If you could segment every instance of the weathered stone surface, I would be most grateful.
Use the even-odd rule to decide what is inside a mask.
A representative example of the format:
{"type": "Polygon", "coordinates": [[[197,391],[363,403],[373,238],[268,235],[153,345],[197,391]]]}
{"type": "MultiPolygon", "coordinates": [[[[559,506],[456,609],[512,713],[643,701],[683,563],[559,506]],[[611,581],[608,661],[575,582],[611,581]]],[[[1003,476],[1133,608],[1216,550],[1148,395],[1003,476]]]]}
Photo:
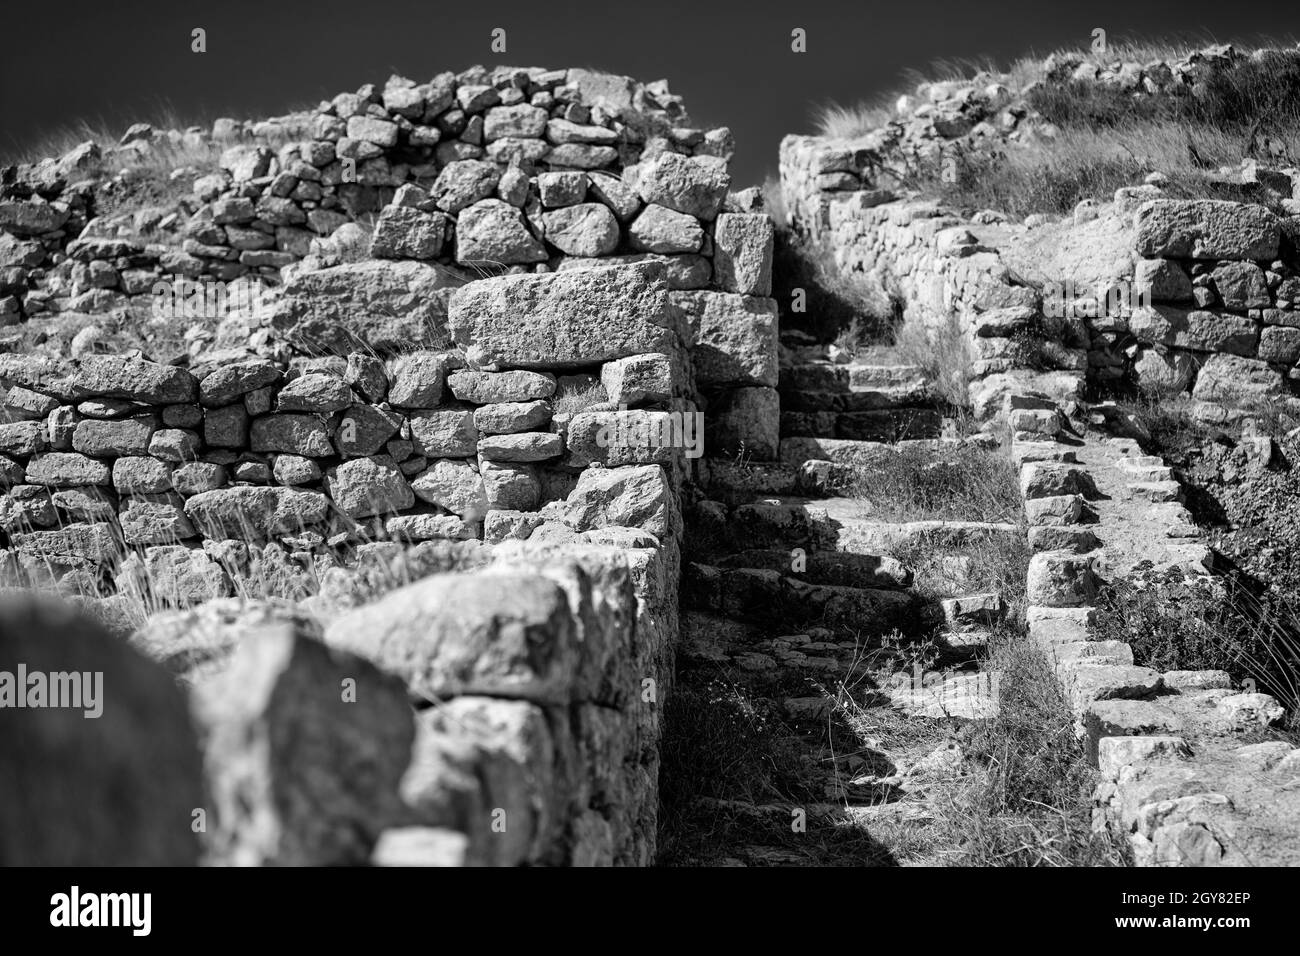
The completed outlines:
{"type": "Polygon", "coordinates": [[[206,444],[216,448],[228,448],[241,449],[248,446],[249,416],[243,404],[238,404],[205,410],[203,424],[204,428],[203,437],[206,444]]]}
{"type": "Polygon", "coordinates": [[[474,410],[474,424],[480,432],[491,435],[533,431],[543,427],[551,420],[551,405],[541,400],[531,402],[517,402],[495,403],[482,406],[474,410]]]}
{"type": "Polygon", "coordinates": [[[545,860],[563,829],[565,793],[577,782],[569,780],[544,710],[532,703],[462,695],[420,715],[410,769],[404,781],[403,796],[417,817],[465,835],[463,864],[485,866],[513,866],[545,860]],[[517,822],[504,834],[492,831],[493,812],[517,822]]]}
{"type": "Polygon", "coordinates": [[[555,377],[545,373],[517,370],[502,372],[489,372],[466,370],[458,370],[448,375],[447,384],[455,398],[477,404],[488,404],[506,402],[523,402],[552,397],[556,388],[555,377]]]}
{"type": "Polygon", "coordinates": [[[171,473],[173,469],[167,463],[148,456],[119,457],[112,465],[112,485],[118,492],[151,494],[170,491],[172,487],[171,473]]]}
{"type": "Polygon", "coordinates": [[[1258,358],[1263,361],[1289,366],[1294,366],[1300,358],[1300,328],[1291,327],[1269,326],[1262,329],[1258,351],[1258,358]]]}
{"type": "Polygon", "coordinates": [[[618,223],[613,214],[605,205],[598,203],[581,203],[550,210],[541,215],[545,240],[566,254],[581,256],[601,256],[613,252],[618,245],[619,235],[618,223]]]}
{"type": "Polygon", "coordinates": [[[558,434],[546,432],[524,432],[526,433],[492,435],[481,438],[477,444],[478,455],[482,458],[497,461],[524,462],[538,461],[559,456],[563,450],[563,438],[558,434]]]}
{"type": "Polygon", "coordinates": [[[541,485],[534,466],[524,463],[496,462],[489,460],[480,460],[479,467],[489,510],[532,511],[538,507],[541,496],[541,485]]]}
{"type": "Polygon", "coordinates": [[[1285,710],[1271,695],[1259,693],[1241,693],[1222,698],[1217,702],[1215,710],[1217,717],[1228,727],[1236,731],[1262,730],[1281,719],[1285,714],[1285,710]]]}
{"type": "Polygon", "coordinates": [[[389,404],[405,408],[435,408],[440,404],[449,363],[448,357],[444,353],[421,351],[402,355],[394,359],[390,377],[389,404]]]}
{"type": "Polygon", "coordinates": [[[334,454],[328,431],[322,421],[314,415],[298,414],[276,414],[254,419],[250,432],[250,447],[252,451],[295,454],[307,457],[328,457],[334,454]]]}
{"type": "Polygon", "coordinates": [[[538,193],[543,206],[547,208],[555,208],[574,205],[582,202],[586,195],[589,177],[587,173],[579,171],[540,172],[537,177],[538,193]]]}
{"type": "Polygon", "coordinates": [[[397,464],[386,454],[347,461],[328,470],[326,474],[327,490],[335,506],[344,514],[354,518],[397,512],[411,507],[415,501],[415,496],[397,464]]]}
{"type": "Polygon", "coordinates": [[[311,459],[296,455],[282,454],[275,456],[272,466],[272,473],[276,482],[282,485],[293,486],[312,483],[322,478],[322,471],[319,465],[311,459]]]}
{"type": "Polygon", "coordinates": [[[565,504],[564,521],[578,532],[611,526],[640,528],[662,539],[676,531],[680,523],[676,503],[662,468],[658,464],[633,467],[585,470],[565,504]]]}
{"type": "Polygon", "coordinates": [[[504,265],[525,264],[544,261],[547,257],[544,244],[530,231],[520,210],[500,200],[484,199],[464,210],[458,218],[456,228],[456,261],[463,264],[484,263],[504,265]]]}
{"type": "Polygon", "coordinates": [[[327,414],[350,406],[355,400],[352,391],[342,379],[332,374],[313,372],[295,378],[278,392],[276,408],[280,412],[304,412],[327,414]]]}
{"type": "Polygon", "coordinates": [[[449,408],[440,410],[415,412],[410,417],[411,436],[418,452],[428,457],[455,458],[471,457],[476,454],[478,432],[474,425],[473,410],[468,408],[449,408]]]}
{"type": "Polygon", "coordinates": [[[590,173],[589,178],[589,187],[592,195],[611,208],[618,220],[625,223],[632,219],[641,207],[641,199],[634,186],[620,178],[605,173],[590,173]]]}
{"type": "Polygon", "coordinates": [[[775,230],[772,220],[765,214],[728,214],[718,215],[714,231],[713,277],[716,284],[725,291],[763,297],[771,295],[771,275],[775,230]]]}
{"type": "Polygon", "coordinates": [[[487,110],[484,116],[483,136],[486,141],[490,142],[508,137],[533,138],[541,137],[546,130],[548,115],[545,109],[527,104],[518,104],[506,106],[497,106],[487,110]]]}
{"type": "Polygon", "coordinates": [[[1286,390],[1282,374],[1262,361],[1225,354],[1210,355],[1199,371],[1192,395],[1197,400],[1233,404],[1238,403],[1267,402],[1285,396],[1286,390]]]}
{"type": "Polygon", "coordinates": [[[431,213],[408,207],[390,205],[385,207],[376,223],[370,246],[371,255],[380,258],[429,260],[436,259],[441,254],[444,242],[453,220],[441,213],[431,213]]]}
{"type": "Polygon", "coordinates": [[[662,403],[671,400],[674,391],[675,363],[671,356],[661,353],[649,353],[604,363],[601,370],[601,383],[610,402],[621,405],[633,405],[644,402],[662,403]]]}
{"type": "Polygon", "coordinates": [[[95,457],[115,457],[121,455],[143,455],[148,454],[150,439],[158,424],[153,416],[140,416],[132,419],[106,420],[85,419],[77,423],[74,430],[72,444],[75,451],[95,457]]]}
{"type": "Polygon", "coordinates": [[[393,540],[414,542],[436,540],[468,540],[476,537],[476,525],[467,523],[456,515],[423,514],[393,516],[387,519],[384,526],[386,532],[393,540]]]}
{"type": "Polygon", "coordinates": [[[183,510],[183,500],[180,495],[164,493],[130,495],[124,498],[119,515],[123,538],[128,545],[141,545],[171,544],[194,537],[195,529],[183,510]]]}
{"type": "Polygon", "coordinates": [[[1191,279],[1186,271],[1178,262],[1168,259],[1139,259],[1135,264],[1134,288],[1138,296],[1149,295],[1151,300],[1157,302],[1185,302],[1193,300],[1193,289],[1191,279]]]}
{"type": "Polygon", "coordinates": [[[638,191],[645,202],[659,204],[672,210],[706,220],[713,220],[720,210],[730,183],[725,161],[710,157],[689,158],[676,153],[664,153],[637,168],[638,191]]]}
{"type": "Polygon", "coordinates": [[[1189,311],[1170,306],[1153,306],[1148,308],[1137,308],[1129,320],[1130,329],[1139,342],[1201,351],[1224,352],[1245,356],[1254,356],[1258,342],[1259,328],[1255,321],[1245,317],[1221,313],[1195,310],[1189,311]]]}
{"type": "Polygon", "coordinates": [[[45,450],[46,442],[44,424],[38,421],[21,421],[7,424],[0,424],[0,452],[10,455],[27,457],[45,450]]]}
{"type": "Polygon", "coordinates": [[[1093,487],[1091,480],[1085,470],[1064,464],[1052,462],[1032,462],[1023,466],[1020,473],[1020,488],[1022,497],[1028,502],[1033,499],[1048,498],[1083,494],[1091,491],[1093,487]]]}
{"type": "Polygon", "coordinates": [[[87,485],[111,485],[111,472],[108,464],[78,453],[66,452],[51,452],[33,457],[26,465],[26,480],[33,484],[65,488],[87,485]]]}
{"type": "Polygon", "coordinates": [[[221,464],[206,462],[192,462],[180,465],[172,472],[172,487],[179,493],[189,495],[213,490],[222,486],[226,479],[226,470],[221,464]]]}
{"type": "Polygon", "coordinates": [[[759,461],[775,460],[778,456],[780,437],[780,399],[775,389],[763,387],[742,387],[729,391],[711,403],[706,416],[706,447],[709,455],[728,457],[742,454],[759,461]]]}
{"type": "Polygon", "coordinates": [[[1137,232],[1136,249],[1143,257],[1246,260],[1271,260],[1276,258],[1280,236],[1279,221],[1265,207],[1218,200],[1155,200],[1142,205],[1135,218],[1137,232]]]}
{"type": "Polygon", "coordinates": [[[468,346],[467,357],[481,366],[502,365],[555,369],[591,364],[641,353],[669,351],[674,342],[675,319],[670,308],[662,266],[649,263],[606,270],[576,271],[540,275],[508,276],[476,282],[455,292],[450,303],[450,324],[456,341],[468,346]]]}
{"type": "Polygon", "coordinates": [[[230,404],[247,393],[279,382],[281,373],[274,363],[263,360],[249,360],[222,365],[205,376],[200,383],[200,401],[206,407],[216,407],[230,404]]]}
{"type": "Polygon", "coordinates": [[[1133,369],[1139,387],[1143,392],[1154,395],[1172,394],[1186,390],[1196,370],[1194,358],[1186,353],[1152,348],[1142,350],[1134,364],[1133,369]]]}
{"type": "Polygon", "coordinates": [[[399,413],[383,407],[367,405],[354,405],[343,414],[334,433],[333,442],[342,457],[358,457],[377,454],[396,433],[402,424],[403,418],[399,413]]]}
{"type": "Polygon", "coordinates": [[[478,160],[461,160],[447,164],[440,173],[431,191],[431,197],[439,208],[448,213],[456,213],[493,194],[501,175],[497,164],[478,160]]]}
{"type": "Polygon", "coordinates": [[[1030,561],[1027,580],[1027,599],[1031,604],[1052,607],[1064,607],[1091,604],[1096,596],[1099,583],[1094,567],[1094,556],[1073,554],[1066,552],[1042,552],[1032,556],[1030,561]]]}
{"type": "Polygon", "coordinates": [[[772,299],[713,292],[672,292],[671,298],[687,317],[694,345],[693,354],[697,384],[714,386],[763,385],[775,388],[778,378],[777,345],[777,307],[772,299]]]}
{"type": "Polygon", "coordinates": [[[704,239],[704,232],[698,221],[692,216],[674,211],[656,203],[646,206],[632,223],[629,229],[629,241],[632,248],[644,252],[666,254],[699,252],[704,239]]]}
{"type": "Polygon", "coordinates": [[[0,740],[0,840],[7,866],[193,866],[199,862],[200,845],[191,825],[193,810],[205,803],[201,755],[185,697],[169,673],[86,617],[46,599],[10,597],[0,607],[0,670],[14,675],[23,664],[30,673],[96,675],[91,685],[81,686],[85,707],[29,707],[4,709],[5,732],[0,740]]]}
{"type": "Polygon", "coordinates": [[[356,656],[330,647],[286,624],[261,628],[243,637],[227,669],[195,687],[195,710],[206,729],[206,761],[211,776],[218,830],[209,837],[214,861],[229,865],[341,865],[366,863],[380,831],[400,813],[399,785],[409,761],[414,729],[403,683],[356,656]]]}
{"type": "Polygon", "coordinates": [[[452,512],[468,523],[480,520],[487,511],[487,500],[483,481],[479,473],[468,461],[441,458],[412,480],[411,486],[415,494],[422,500],[452,512]]]}
{"type": "Polygon", "coordinates": [[[326,630],[325,641],[332,646],[356,653],[406,680],[413,694],[429,699],[480,694],[500,698],[529,700],[563,706],[572,700],[578,655],[574,621],[564,592],[556,583],[540,576],[518,573],[478,573],[470,575],[435,575],[392,592],[367,607],[337,619],[326,630]]]}
{"type": "Polygon", "coordinates": [[[284,533],[291,534],[324,520],[329,513],[329,501],[323,494],[292,488],[244,486],[214,490],[194,495],[185,502],[185,511],[193,523],[205,537],[220,539],[232,538],[245,539],[251,536],[267,537],[284,533]]]}
{"type": "Polygon", "coordinates": [[[72,523],[54,530],[40,530],[11,534],[11,542],[17,549],[42,558],[56,559],[70,557],[98,564],[106,564],[115,560],[118,556],[119,548],[113,526],[108,522],[96,523],[72,523]]]}
{"type": "Polygon", "coordinates": [[[1270,307],[1272,302],[1265,273],[1254,262],[1226,262],[1217,265],[1211,274],[1215,288],[1225,308],[1237,311],[1270,307]]]}
{"type": "Polygon", "coordinates": [[[291,275],[286,282],[283,294],[269,310],[272,324],[305,349],[344,355],[360,349],[375,351],[382,355],[447,345],[446,306],[449,290],[465,280],[455,271],[442,266],[410,260],[368,260],[291,275]]]}
{"type": "Polygon", "coordinates": [[[1184,738],[1177,736],[1116,736],[1100,739],[1097,744],[1098,766],[1103,777],[1115,781],[1124,767],[1156,759],[1171,760],[1183,760],[1192,756],[1192,751],[1184,738]]]}

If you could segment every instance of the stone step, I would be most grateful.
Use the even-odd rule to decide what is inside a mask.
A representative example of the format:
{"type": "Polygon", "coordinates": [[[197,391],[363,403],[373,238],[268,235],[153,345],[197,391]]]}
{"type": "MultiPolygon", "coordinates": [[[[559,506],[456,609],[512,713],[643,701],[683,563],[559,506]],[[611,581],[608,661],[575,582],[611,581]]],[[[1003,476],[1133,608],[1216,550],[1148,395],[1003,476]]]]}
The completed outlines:
{"type": "Polygon", "coordinates": [[[895,629],[914,634],[921,626],[921,599],[903,590],[813,584],[775,571],[749,568],[723,568],[691,562],[685,566],[683,576],[683,605],[694,609],[722,615],[736,620],[761,622],[766,625],[818,623],[868,634],[884,634],[895,629]]]}
{"type": "Polygon", "coordinates": [[[715,564],[724,569],[747,568],[774,571],[811,583],[855,587],[890,588],[909,588],[913,581],[913,572],[892,556],[813,551],[773,549],[749,549],[729,555],[715,564]]]}
{"type": "Polygon", "coordinates": [[[926,520],[899,523],[873,520],[865,511],[870,506],[861,500],[844,498],[805,498],[794,496],[774,496],[732,508],[725,519],[725,534],[740,547],[789,549],[802,547],[810,551],[826,551],[873,556],[889,553],[894,547],[927,542],[942,547],[962,544],[976,537],[991,535],[1022,536],[1023,530],[1016,524],[976,521],[926,520]]]}
{"type": "Polygon", "coordinates": [[[783,437],[780,443],[779,456],[781,462],[797,466],[806,461],[823,460],[846,465],[864,465],[881,463],[904,449],[919,449],[936,452],[949,451],[968,446],[991,450],[998,447],[998,440],[992,436],[982,434],[959,439],[943,438],[926,438],[887,442],[801,436],[783,437]]]}
{"type": "Polygon", "coordinates": [[[951,673],[933,672],[923,675],[896,675],[900,680],[888,689],[891,706],[907,715],[927,718],[988,719],[998,714],[999,673],[995,672],[965,672],[951,673]]]}
{"type": "Polygon", "coordinates": [[[1144,481],[1130,482],[1125,485],[1133,497],[1154,503],[1177,502],[1181,501],[1183,492],[1180,484],[1173,480],[1144,481]]]}
{"type": "Polygon", "coordinates": [[[781,410],[791,412],[853,412],[914,407],[943,410],[946,406],[932,388],[922,380],[907,383],[871,388],[861,388],[846,392],[799,390],[781,390],[779,394],[781,410]]]}
{"type": "Polygon", "coordinates": [[[912,439],[940,437],[943,429],[943,418],[939,411],[926,407],[908,407],[865,411],[782,411],[780,417],[780,437],[807,437],[890,442],[912,439]]]}
{"type": "Polygon", "coordinates": [[[873,390],[926,382],[925,372],[917,365],[871,364],[863,363],[835,364],[828,362],[803,362],[786,365],[780,369],[778,388],[782,391],[843,392],[854,390],[873,390]]]}

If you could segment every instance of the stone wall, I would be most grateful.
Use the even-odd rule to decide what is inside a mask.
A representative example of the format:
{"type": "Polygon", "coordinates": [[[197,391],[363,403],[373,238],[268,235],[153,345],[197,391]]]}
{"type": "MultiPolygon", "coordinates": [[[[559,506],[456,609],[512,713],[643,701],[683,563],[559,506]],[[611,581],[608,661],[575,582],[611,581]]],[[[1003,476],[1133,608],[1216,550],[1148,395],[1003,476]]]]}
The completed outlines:
{"type": "Polygon", "coordinates": [[[1236,408],[1273,402],[1299,404],[1295,396],[1300,374],[1300,259],[1296,258],[1294,221],[1281,220],[1263,207],[1230,202],[1156,200],[1143,205],[1136,215],[1135,290],[1151,301],[1127,318],[1127,330],[1138,345],[1130,370],[1136,386],[1155,394],[1189,391],[1201,404],[1197,415],[1213,422],[1225,422],[1236,408]]]}
{"type": "MultiPolygon", "coordinates": [[[[213,136],[240,138],[177,214],[181,248],[149,248],[126,221],[95,221],[96,185],[74,190],[67,180],[93,165],[92,151],[5,173],[4,249],[28,263],[3,274],[25,328],[70,311],[154,307],[157,280],[257,280],[269,287],[196,332],[186,357],[96,354],[93,338],[73,349],[0,354],[3,584],[60,591],[185,683],[204,758],[205,807],[215,818],[198,848],[205,863],[649,864],[654,861],[660,709],[672,685],[683,489],[700,454],[778,456],[776,308],[770,297],[773,230],[756,191],[730,191],[727,132],[694,130],[665,87],[579,71],[470,71],[419,85],[399,80],[338,97],[313,113],[241,130],[221,121],[213,136]],[[365,259],[343,252],[365,214],[376,215],[365,259]],[[333,689],[351,680],[368,706],[339,709],[333,689]],[[361,180],[341,178],[353,158],[361,180]]],[[[147,145],[159,135],[137,130],[127,138],[147,145]]],[[[166,282],[174,311],[186,292],[166,282]]]]}
{"type": "Polygon", "coordinates": [[[1027,575],[1028,633],[1052,663],[1101,779],[1096,792],[1095,827],[1111,827],[1129,841],[1138,866],[1262,865],[1294,859],[1296,801],[1287,793],[1300,762],[1300,751],[1281,739],[1255,743],[1285,712],[1277,700],[1246,682],[1241,687],[1223,670],[1160,670],[1136,664],[1131,643],[1097,631],[1097,606],[1105,583],[1120,580],[1165,600],[1192,600],[1221,586],[1210,573],[1211,554],[1183,503],[1181,486],[1159,458],[1143,455],[1135,441],[1100,435],[1041,396],[1012,395],[1004,411],[1013,433],[1033,552],[1027,575]]]}

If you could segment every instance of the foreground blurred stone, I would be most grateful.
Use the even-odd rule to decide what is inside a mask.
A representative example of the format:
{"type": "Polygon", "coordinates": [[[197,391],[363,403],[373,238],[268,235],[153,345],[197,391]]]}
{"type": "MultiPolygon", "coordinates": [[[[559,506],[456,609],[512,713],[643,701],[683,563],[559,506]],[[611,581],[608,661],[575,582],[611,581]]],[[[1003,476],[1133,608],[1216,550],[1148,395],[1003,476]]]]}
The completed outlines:
{"type": "Polygon", "coordinates": [[[193,830],[194,812],[205,807],[199,746],[182,691],[165,670],[72,609],[33,597],[11,596],[0,602],[0,671],[13,676],[23,664],[28,674],[64,672],[102,673],[101,715],[90,719],[82,707],[14,708],[7,699],[0,709],[0,865],[129,866],[173,866],[197,864],[200,852],[199,837],[193,830]]]}

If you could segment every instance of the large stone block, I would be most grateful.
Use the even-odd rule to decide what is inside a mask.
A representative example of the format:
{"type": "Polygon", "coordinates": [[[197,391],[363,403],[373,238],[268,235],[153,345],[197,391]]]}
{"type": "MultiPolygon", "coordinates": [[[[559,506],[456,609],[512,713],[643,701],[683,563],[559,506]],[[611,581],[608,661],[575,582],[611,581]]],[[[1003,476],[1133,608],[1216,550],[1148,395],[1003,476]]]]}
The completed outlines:
{"type": "Polygon", "coordinates": [[[48,694],[80,693],[64,706],[17,707],[6,701],[0,738],[0,858],[6,866],[192,866],[199,862],[200,844],[192,826],[194,809],[205,806],[202,760],[186,699],[170,673],[89,619],[47,600],[10,597],[0,608],[0,670],[12,678],[24,669],[29,678],[16,691],[29,701],[31,675],[45,676],[48,694]]]}
{"type": "Polygon", "coordinates": [[[746,295],[767,296],[771,295],[771,273],[775,230],[772,220],[765,214],[728,214],[718,215],[714,233],[714,281],[722,290],[746,295]]]}
{"type": "Polygon", "coordinates": [[[204,536],[217,539],[260,537],[296,533],[325,519],[329,511],[329,501],[323,494],[294,488],[241,486],[204,492],[187,499],[184,509],[193,523],[204,536]]]}
{"type": "Polygon", "coordinates": [[[456,261],[462,264],[483,263],[502,265],[513,265],[540,262],[547,258],[545,246],[529,229],[523,214],[517,208],[497,199],[484,199],[461,212],[456,224],[456,261]]]}
{"type": "Polygon", "coordinates": [[[730,457],[742,455],[748,458],[764,461],[776,460],[780,439],[780,399],[775,389],[763,387],[743,387],[728,392],[711,402],[705,415],[706,427],[706,449],[710,456],[730,457]]]}
{"type": "Polygon", "coordinates": [[[209,862],[226,865],[341,865],[366,863],[382,828],[402,815],[399,788],[410,758],[415,726],[403,683],[355,655],[328,646],[289,623],[275,623],[244,634],[227,669],[195,687],[195,711],[205,728],[206,761],[216,813],[210,813],[209,862]]]}
{"type": "Polygon", "coordinates": [[[336,619],[326,630],[325,641],[332,646],[358,654],[406,680],[412,694],[429,699],[477,694],[565,706],[572,700],[579,653],[578,636],[564,591],[555,583],[533,573],[476,574],[436,575],[391,592],[373,604],[336,619]]]}
{"type": "Polygon", "coordinates": [[[730,179],[725,161],[712,157],[688,157],[675,153],[663,153],[637,168],[636,176],[639,193],[646,203],[656,203],[678,212],[688,214],[707,221],[715,218],[720,210],[730,184],[730,179]]]}
{"type": "Polygon", "coordinates": [[[1139,342],[1202,351],[1223,352],[1250,357],[1255,356],[1259,335],[1259,324],[1248,317],[1198,310],[1189,311],[1170,306],[1138,307],[1129,319],[1130,331],[1139,342]]]}
{"type": "Polygon", "coordinates": [[[662,539],[680,530],[680,521],[676,501],[662,468],[656,464],[632,467],[589,469],[583,471],[575,488],[565,503],[564,521],[579,532],[611,526],[640,528],[662,539]]]}
{"type": "Polygon", "coordinates": [[[672,300],[685,314],[690,330],[697,383],[702,386],[733,386],[756,385],[775,387],[778,381],[777,336],[778,311],[774,300],[728,293],[697,291],[671,292],[672,300]]]}
{"type": "Polygon", "coordinates": [[[419,714],[411,765],[402,783],[402,798],[421,822],[463,833],[467,839],[465,863],[483,866],[515,866],[527,863],[555,862],[552,849],[565,823],[566,788],[576,783],[565,778],[574,768],[561,760],[545,712],[534,703],[464,695],[419,714]],[[508,821],[504,832],[492,826],[494,818],[508,821]]]}
{"type": "Polygon", "coordinates": [[[446,304],[452,290],[466,279],[448,267],[409,260],[369,260],[292,275],[286,283],[283,294],[270,309],[271,323],[302,348],[342,355],[358,350],[394,354],[417,348],[440,348],[449,345],[446,304]]]}
{"type": "Polygon", "coordinates": [[[1143,205],[1136,214],[1137,252],[1144,257],[1273,261],[1276,257],[1280,239],[1279,220],[1264,207],[1219,200],[1154,200],[1143,205]]]}
{"type": "Polygon", "coordinates": [[[344,514],[354,519],[379,514],[389,514],[410,508],[415,503],[415,496],[405,477],[390,455],[379,455],[350,460],[326,471],[326,488],[336,507],[344,514]]]}
{"type": "Polygon", "coordinates": [[[90,356],[78,359],[62,360],[38,356],[8,354],[0,356],[0,383],[20,386],[70,402],[79,402],[91,398],[115,398],[157,405],[188,403],[196,400],[197,382],[186,369],[139,359],[110,356],[90,356]]]}
{"type": "Polygon", "coordinates": [[[580,270],[537,275],[507,276],[475,282],[457,291],[450,300],[450,326],[456,341],[468,347],[467,358],[481,366],[513,366],[538,369],[558,369],[593,364],[646,352],[669,352],[676,346],[675,317],[669,303],[662,265],[654,262],[606,269],[580,270]]]}
{"type": "Polygon", "coordinates": [[[1030,604],[1051,607],[1067,607],[1091,604],[1095,600],[1100,582],[1094,569],[1095,555],[1053,551],[1036,553],[1030,560],[1027,579],[1027,599],[1030,604]]]}
{"type": "Polygon", "coordinates": [[[1263,361],[1224,354],[1216,354],[1209,357],[1199,372],[1192,394],[1196,400],[1231,404],[1273,401],[1284,397],[1287,392],[1283,375],[1263,361]]]}

